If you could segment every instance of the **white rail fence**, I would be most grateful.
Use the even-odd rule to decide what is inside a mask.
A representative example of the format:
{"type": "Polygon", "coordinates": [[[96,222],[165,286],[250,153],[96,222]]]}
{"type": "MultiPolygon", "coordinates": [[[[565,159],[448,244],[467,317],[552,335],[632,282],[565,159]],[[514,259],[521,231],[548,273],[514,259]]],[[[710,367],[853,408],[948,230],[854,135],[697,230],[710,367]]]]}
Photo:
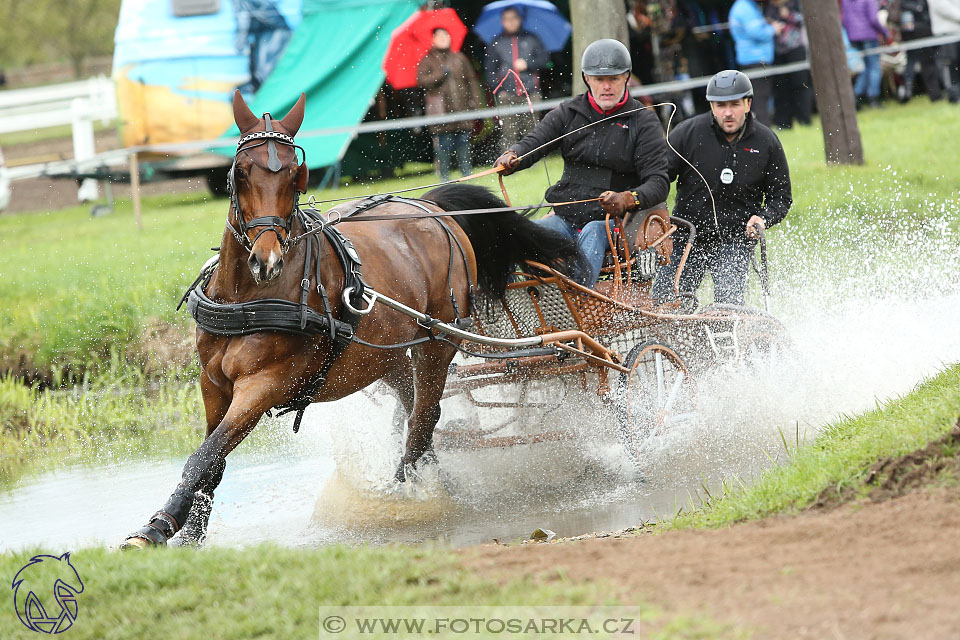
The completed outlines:
{"type": "Polygon", "coordinates": [[[117,118],[117,103],[114,83],[110,78],[101,75],[80,81],[32,88],[0,91],[0,133],[39,129],[73,124],[79,119],[102,122],[108,124],[117,118]]]}

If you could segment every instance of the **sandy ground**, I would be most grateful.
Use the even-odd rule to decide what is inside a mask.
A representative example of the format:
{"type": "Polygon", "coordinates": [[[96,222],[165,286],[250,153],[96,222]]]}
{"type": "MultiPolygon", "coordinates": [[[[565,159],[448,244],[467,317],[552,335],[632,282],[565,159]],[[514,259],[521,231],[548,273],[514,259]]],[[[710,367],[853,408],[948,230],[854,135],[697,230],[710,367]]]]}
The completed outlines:
{"type": "Polygon", "coordinates": [[[860,501],[830,508],[815,508],[793,517],[775,517],[718,530],[684,531],[599,538],[568,542],[476,547],[462,551],[466,563],[486,577],[501,580],[528,574],[545,580],[602,581],[611,586],[622,602],[646,600],[675,613],[703,612],[715,620],[745,628],[759,638],[960,638],[960,545],[956,544],[960,523],[960,487],[917,488],[892,499],[860,501]]]}
{"type": "MultiPolygon", "coordinates": [[[[77,197],[77,184],[71,179],[37,178],[13,182],[10,206],[3,213],[52,211],[79,204],[77,197]]],[[[73,158],[72,138],[59,138],[26,144],[4,146],[3,151],[8,166],[39,163],[73,158]]],[[[144,196],[193,191],[208,192],[203,179],[181,179],[158,182],[146,182],[141,185],[141,192],[144,196]]],[[[116,131],[103,131],[96,134],[95,149],[100,152],[119,148],[116,131]]],[[[129,198],[131,194],[130,184],[113,184],[114,198],[129,198]]],[[[101,183],[99,203],[106,203],[104,188],[101,183]]],[[[126,170],[125,166],[117,168],[126,170]]]]}

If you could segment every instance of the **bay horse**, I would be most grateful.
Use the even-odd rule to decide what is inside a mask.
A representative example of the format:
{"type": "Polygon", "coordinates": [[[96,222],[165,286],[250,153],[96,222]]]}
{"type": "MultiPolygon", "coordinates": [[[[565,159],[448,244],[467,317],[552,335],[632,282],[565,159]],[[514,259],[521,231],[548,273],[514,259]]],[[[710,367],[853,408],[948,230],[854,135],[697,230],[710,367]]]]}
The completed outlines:
{"type": "MultiPolygon", "coordinates": [[[[381,379],[394,390],[408,419],[408,434],[395,479],[404,481],[404,465],[413,465],[431,448],[449,365],[457,350],[448,342],[429,340],[407,349],[381,350],[353,341],[340,348],[327,332],[310,335],[264,330],[244,335],[217,335],[197,326],[196,345],[201,367],[200,385],[206,413],[206,438],[185,464],[181,482],[161,509],[123,542],[125,549],[163,545],[180,530],[180,542],[199,544],[205,536],[214,494],[225,470],[226,459],[271,408],[291,404],[315,376],[325,372],[322,384],[306,401],[325,402],[339,400],[381,379]]],[[[482,295],[502,298],[512,266],[526,259],[540,261],[579,279],[585,266],[575,244],[513,211],[435,218],[384,220],[380,214],[419,211],[439,212],[507,206],[483,187],[454,183],[430,191],[418,203],[384,201],[376,205],[377,221],[355,221],[337,226],[362,259],[362,277],[372,289],[438,320],[453,323],[469,306],[475,284],[482,295]]],[[[272,299],[296,302],[303,296],[310,308],[340,319],[344,314],[343,290],[348,277],[328,237],[316,233],[316,266],[310,242],[295,242],[305,232],[297,198],[307,189],[307,165],[298,159],[293,139],[304,119],[304,95],[281,120],[255,116],[237,91],[233,99],[234,118],[242,134],[228,183],[232,196],[216,268],[204,290],[213,303],[226,304],[272,299]]],[[[381,304],[375,306],[356,323],[354,337],[379,345],[405,343],[429,335],[423,325],[381,304]]]]}

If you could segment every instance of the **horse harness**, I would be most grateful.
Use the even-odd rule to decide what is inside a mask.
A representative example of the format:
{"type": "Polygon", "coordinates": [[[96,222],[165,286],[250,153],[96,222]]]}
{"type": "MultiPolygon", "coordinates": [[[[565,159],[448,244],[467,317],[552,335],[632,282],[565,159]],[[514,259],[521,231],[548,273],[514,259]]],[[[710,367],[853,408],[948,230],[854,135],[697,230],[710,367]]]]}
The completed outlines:
{"type": "MultiPolygon", "coordinates": [[[[201,329],[216,335],[239,336],[265,331],[280,331],[309,337],[325,333],[332,343],[331,351],[320,370],[306,381],[292,400],[276,407],[279,415],[296,412],[292,431],[298,432],[305,411],[324,384],[332,367],[346,348],[357,339],[355,333],[361,318],[369,309],[362,310],[364,294],[369,287],[362,278],[360,257],[349,238],[335,228],[335,224],[387,203],[404,203],[431,212],[425,205],[428,201],[410,199],[388,194],[371,196],[357,203],[346,211],[330,210],[324,220],[319,210],[310,207],[302,208],[296,204],[287,221],[275,216],[259,217],[247,223],[246,227],[265,226],[262,232],[274,230],[285,249],[302,241],[306,242],[300,303],[284,299],[261,299],[237,303],[218,303],[208,297],[205,291],[218,265],[218,257],[212,258],[203,268],[199,276],[188,289],[177,308],[186,303],[188,311],[201,329]],[[321,275],[321,242],[316,236],[322,232],[334,250],[344,272],[344,304],[341,318],[335,317],[321,275]],[[322,313],[308,306],[311,271],[315,277],[317,291],[321,298],[322,313]],[[298,220],[305,231],[297,236],[291,236],[294,219],[298,220]],[[283,228],[287,233],[285,238],[281,237],[275,226],[283,228]],[[317,247],[314,268],[310,265],[314,257],[314,243],[317,247]],[[335,220],[329,222],[331,213],[338,215],[335,220]]],[[[457,323],[462,319],[452,282],[455,246],[459,251],[469,280],[469,294],[466,319],[473,313],[475,302],[475,287],[471,277],[464,248],[449,226],[438,218],[434,218],[446,233],[450,246],[448,286],[457,323]]],[[[249,249],[245,229],[241,234],[227,222],[227,226],[241,245],[249,249]]],[[[281,135],[276,136],[283,144],[289,144],[281,135]]],[[[238,219],[243,221],[243,215],[237,210],[238,219]]]]}

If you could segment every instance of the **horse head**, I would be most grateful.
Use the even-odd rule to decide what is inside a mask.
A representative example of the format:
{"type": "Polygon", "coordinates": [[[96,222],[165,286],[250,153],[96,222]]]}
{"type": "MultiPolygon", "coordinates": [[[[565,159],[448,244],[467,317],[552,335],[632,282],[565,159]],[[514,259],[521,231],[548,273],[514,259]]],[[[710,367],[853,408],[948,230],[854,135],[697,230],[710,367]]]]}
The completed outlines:
{"type": "Polygon", "coordinates": [[[301,94],[297,102],[282,119],[276,120],[267,112],[261,117],[255,116],[243,99],[240,92],[236,90],[233,101],[234,117],[242,136],[228,178],[228,185],[231,196],[231,214],[235,219],[234,236],[249,252],[247,263],[256,284],[261,285],[278,277],[283,269],[283,257],[288,245],[299,194],[306,192],[308,169],[304,159],[299,163],[296,152],[298,147],[293,140],[304,119],[305,94],[301,94]]]}

